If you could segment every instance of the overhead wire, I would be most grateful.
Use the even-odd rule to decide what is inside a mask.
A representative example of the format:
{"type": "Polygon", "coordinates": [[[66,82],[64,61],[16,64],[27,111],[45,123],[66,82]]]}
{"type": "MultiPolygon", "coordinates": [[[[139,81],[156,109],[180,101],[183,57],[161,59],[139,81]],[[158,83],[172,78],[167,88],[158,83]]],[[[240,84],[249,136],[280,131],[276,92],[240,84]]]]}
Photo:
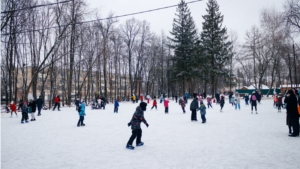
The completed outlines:
{"type": "Polygon", "coordinates": [[[0,13],[3,14],[17,11],[31,9],[40,7],[49,6],[62,3],[66,3],[74,0],[64,0],[66,1],[55,2],[57,3],[44,4],[32,6],[27,7],[19,9],[12,10],[8,11],[4,11],[0,13]]]}
{"type": "MultiPolygon", "coordinates": [[[[179,5],[172,5],[170,6],[169,6],[158,8],[153,9],[139,12],[132,13],[121,15],[115,16],[104,18],[103,18],[92,20],[80,22],[76,22],[74,23],[68,24],[57,26],[48,27],[39,29],[29,30],[18,32],[14,32],[15,35],[16,34],[30,32],[39,31],[48,29],[57,28],[64,26],[67,26],[73,24],[84,24],[99,21],[118,18],[129,16],[145,13],[156,11],[169,8],[176,7],[179,5]]],[[[202,1],[204,0],[196,0],[194,1],[186,2],[186,4],[189,4],[202,1]]],[[[0,35],[7,35],[14,34],[12,33],[7,33],[3,34],[0,35]]]]}

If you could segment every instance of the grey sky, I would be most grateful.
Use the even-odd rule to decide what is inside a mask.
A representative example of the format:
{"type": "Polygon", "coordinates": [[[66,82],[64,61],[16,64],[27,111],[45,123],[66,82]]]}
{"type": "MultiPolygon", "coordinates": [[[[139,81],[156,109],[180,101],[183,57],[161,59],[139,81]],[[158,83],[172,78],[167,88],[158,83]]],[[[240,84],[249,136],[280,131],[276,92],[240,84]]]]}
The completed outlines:
{"type": "MultiPolygon", "coordinates": [[[[250,29],[253,25],[259,25],[259,21],[260,15],[261,10],[265,8],[274,8],[279,11],[283,11],[283,5],[286,0],[218,0],[218,4],[220,5],[220,10],[224,17],[224,21],[223,25],[227,26],[228,32],[232,30],[238,33],[239,41],[244,41],[246,31],[250,29]]],[[[102,18],[107,16],[109,12],[113,12],[115,16],[116,15],[120,15],[138,12],[162,7],[179,4],[180,0],[86,0],[89,7],[93,9],[97,8],[98,13],[100,14],[102,18]]],[[[174,17],[175,17],[176,7],[170,8],[143,14],[134,15],[135,18],[141,20],[145,20],[150,23],[151,30],[156,33],[160,34],[162,30],[168,35],[172,29],[172,25],[174,17]]],[[[204,0],[199,2],[193,3],[188,5],[190,9],[193,18],[199,31],[201,31],[203,22],[202,15],[206,14],[205,10],[207,6],[206,4],[208,0],[204,0]]],[[[124,23],[124,21],[134,16],[126,16],[128,17],[119,18],[119,23],[124,23]]],[[[185,2],[189,2],[193,0],[185,0],[185,2]]]]}

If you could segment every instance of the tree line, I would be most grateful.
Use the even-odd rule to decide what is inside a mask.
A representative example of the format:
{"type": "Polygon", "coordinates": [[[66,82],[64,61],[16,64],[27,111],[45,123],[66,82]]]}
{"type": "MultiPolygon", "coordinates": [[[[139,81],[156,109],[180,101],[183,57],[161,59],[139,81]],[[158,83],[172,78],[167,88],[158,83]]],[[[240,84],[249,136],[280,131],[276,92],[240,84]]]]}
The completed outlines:
{"type": "Polygon", "coordinates": [[[216,0],[208,0],[206,9],[207,14],[203,16],[202,30],[200,32],[196,27],[188,7],[184,0],[179,1],[173,23],[173,28],[168,36],[163,31],[159,34],[152,32],[148,21],[131,18],[122,23],[115,19],[113,14],[108,14],[108,19],[101,20],[95,11],[89,11],[84,0],[74,0],[42,6],[49,3],[32,0],[25,1],[13,0],[1,0],[1,78],[1,95],[5,95],[8,100],[17,100],[17,93],[22,93],[22,97],[25,101],[31,88],[34,99],[39,95],[45,96],[46,83],[50,82],[51,99],[61,90],[63,99],[67,104],[71,104],[72,93],[79,97],[93,98],[96,93],[112,98],[123,97],[128,93],[133,94],[147,93],[153,96],[163,93],[169,95],[182,95],[186,93],[201,92],[216,93],[225,86],[230,86],[230,90],[239,83],[248,84],[257,84],[258,89],[269,80],[271,83],[283,84],[287,79],[291,84],[300,82],[299,75],[295,72],[299,69],[299,47],[296,42],[300,28],[299,23],[299,0],[286,0],[285,11],[281,13],[274,10],[264,10],[261,15],[261,25],[252,27],[247,33],[245,43],[239,44],[235,33],[228,34],[226,27],[222,25],[224,16],[221,14],[216,0]],[[87,22],[92,17],[97,18],[92,22],[87,22]],[[21,89],[17,84],[22,84],[21,89]]]}

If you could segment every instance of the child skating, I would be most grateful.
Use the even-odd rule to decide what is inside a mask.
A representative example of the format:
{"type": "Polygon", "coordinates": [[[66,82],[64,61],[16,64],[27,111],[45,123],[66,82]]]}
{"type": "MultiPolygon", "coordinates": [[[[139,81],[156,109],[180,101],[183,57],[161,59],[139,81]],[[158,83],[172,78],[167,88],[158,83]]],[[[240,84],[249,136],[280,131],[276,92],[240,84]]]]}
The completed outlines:
{"type": "Polygon", "coordinates": [[[148,128],[149,125],[144,117],[144,111],[146,111],[147,103],[143,102],[142,101],[138,107],[137,107],[135,112],[132,117],[130,123],[129,121],[128,126],[131,126],[132,132],[132,134],[128,142],[127,143],[126,148],[129,149],[133,150],[134,148],[132,145],[133,142],[136,138],[136,146],[143,146],[144,144],[141,140],[142,134],[142,130],[140,125],[142,121],[148,128]]]}
{"type": "MultiPolygon", "coordinates": [[[[157,109],[157,103],[155,95],[154,97],[151,110],[155,107],[156,111],[157,109]]],[[[149,95],[149,97],[150,97],[150,96],[149,95]]]]}
{"type": "Polygon", "coordinates": [[[114,105],[114,113],[118,113],[118,109],[119,105],[118,100],[116,98],[114,105]]]}
{"type": "Polygon", "coordinates": [[[180,97],[179,104],[181,107],[183,111],[183,113],[186,113],[185,108],[185,101],[181,98],[180,97]]]}
{"type": "Polygon", "coordinates": [[[199,108],[202,121],[202,123],[206,123],[206,116],[205,118],[206,112],[206,107],[203,103],[202,101],[200,104],[200,107],[199,108]]]}
{"type": "Polygon", "coordinates": [[[9,117],[12,117],[13,113],[13,111],[16,115],[17,117],[17,109],[15,103],[14,105],[14,101],[12,101],[10,105],[11,112],[11,116],[9,117]]]}
{"type": "Polygon", "coordinates": [[[28,107],[26,102],[24,102],[24,104],[22,106],[22,117],[21,122],[23,125],[24,121],[27,123],[28,123],[28,107]]]}
{"type": "Polygon", "coordinates": [[[168,107],[169,109],[169,102],[166,98],[164,101],[165,113],[166,114],[168,114],[168,109],[169,111],[168,107]]]}
{"type": "Polygon", "coordinates": [[[220,105],[221,109],[220,112],[224,112],[222,110],[224,106],[225,103],[224,96],[221,96],[220,105]]]}
{"type": "Polygon", "coordinates": [[[83,100],[79,105],[78,111],[79,115],[79,119],[77,125],[78,127],[83,126],[85,126],[84,122],[83,124],[84,118],[85,114],[86,116],[85,111],[85,103],[83,100]]]}
{"type": "MultiPolygon", "coordinates": [[[[207,103],[208,107],[207,107],[209,110],[209,107],[214,108],[212,107],[211,98],[209,97],[207,97],[207,103]]],[[[201,103],[201,102],[200,101],[200,103],[201,103]]],[[[202,101],[202,103],[203,103],[203,102],[202,101]]]]}

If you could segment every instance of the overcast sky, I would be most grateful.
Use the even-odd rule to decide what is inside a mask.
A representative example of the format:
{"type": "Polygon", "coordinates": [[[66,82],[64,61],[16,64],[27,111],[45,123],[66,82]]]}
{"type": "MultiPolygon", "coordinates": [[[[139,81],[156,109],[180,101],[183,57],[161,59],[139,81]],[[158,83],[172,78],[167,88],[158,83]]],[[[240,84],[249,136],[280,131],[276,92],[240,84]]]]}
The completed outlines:
{"type": "MultiPolygon", "coordinates": [[[[274,8],[279,11],[283,11],[283,5],[287,0],[217,0],[220,7],[221,14],[224,15],[224,21],[223,25],[227,27],[228,31],[234,31],[238,33],[240,43],[244,41],[246,31],[250,29],[253,25],[259,25],[260,13],[265,8],[270,9],[274,8]]],[[[120,15],[132,13],[159,8],[167,6],[176,5],[181,1],[179,0],[85,0],[88,4],[89,8],[96,9],[102,18],[107,16],[109,12],[113,12],[115,16],[116,15],[120,15]]],[[[172,25],[174,17],[175,17],[176,7],[161,10],[132,16],[123,17],[118,19],[120,23],[124,23],[124,21],[133,17],[140,20],[145,20],[150,23],[151,31],[160,34],[162,30],[168,35],[172,29],[172,25]]],[[[206,14],[207,4],[208,0],[205,0],[197,2],[188,5],[191,12],[193,18],[199,31],[201,31],[203,19],[202,16],[206,14]]],[[[184,2],[189,2],[194,0],[187,0],[184,2]]]]}

